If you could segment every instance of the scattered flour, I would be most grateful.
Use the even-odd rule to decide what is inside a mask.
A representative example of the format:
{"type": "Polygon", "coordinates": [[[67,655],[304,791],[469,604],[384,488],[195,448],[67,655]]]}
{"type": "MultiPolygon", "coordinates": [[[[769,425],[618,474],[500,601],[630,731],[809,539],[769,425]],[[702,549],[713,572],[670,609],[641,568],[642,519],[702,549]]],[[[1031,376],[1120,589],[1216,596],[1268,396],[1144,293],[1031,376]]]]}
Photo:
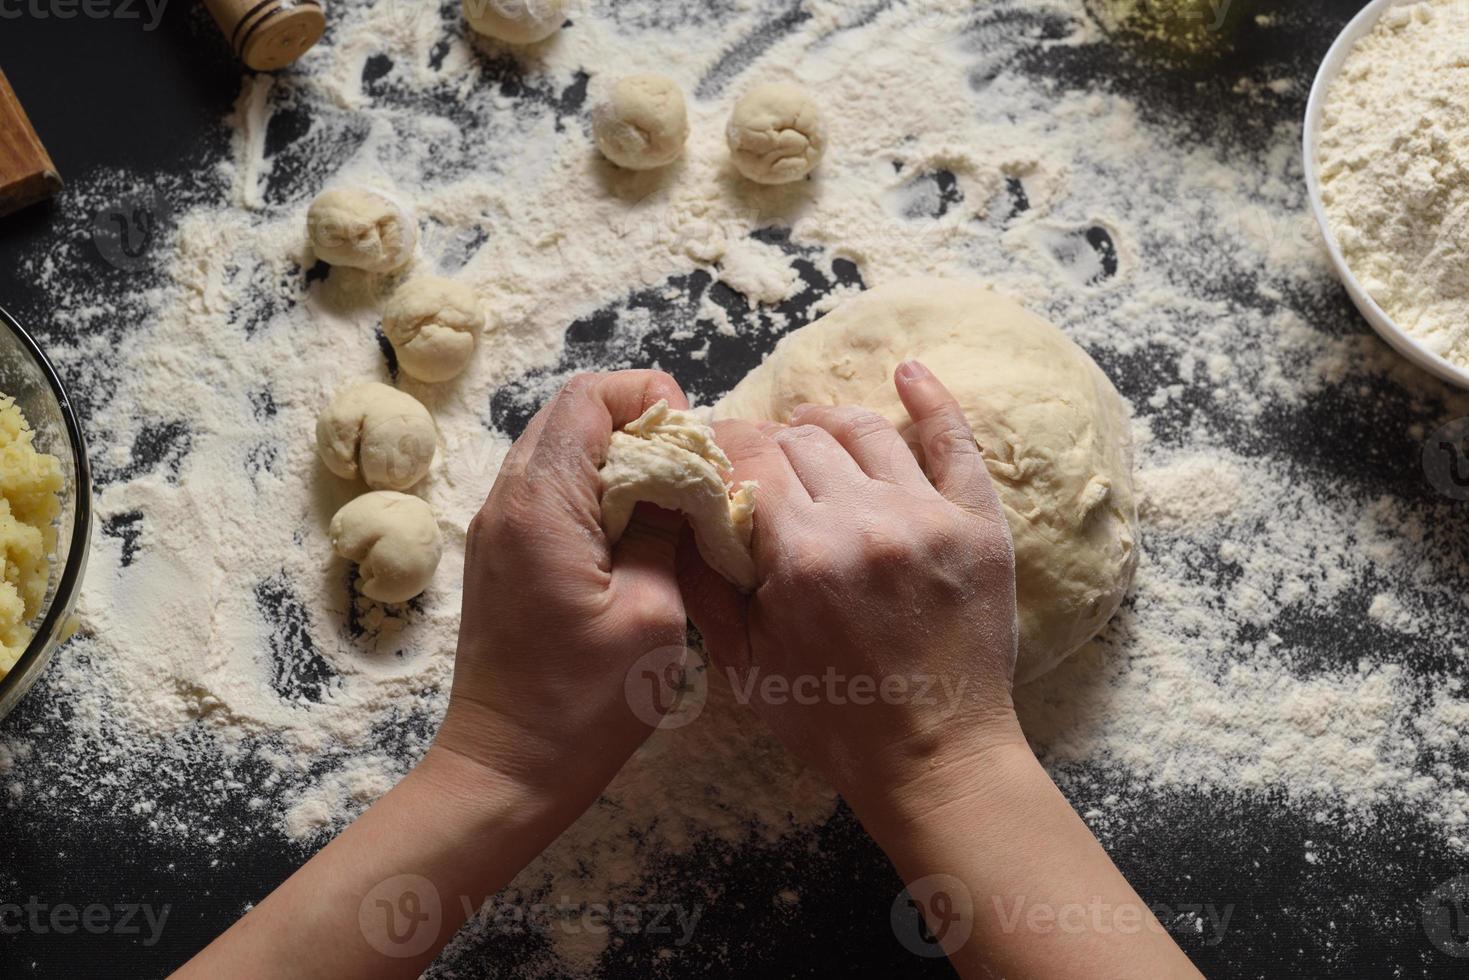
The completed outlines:
{"type": "MultiPolygon", "coordinates": [[[[807,2],[784,34],[766,29],[787,8],[759,0],[736,4],[588,3],[554,41],[517,57],[466,32],[454,6],[339,0],[330,36],[294,71],[246,83],[232,118],[232,155],[201,178],[162,184],[156,192],[173,225],[148,268],[124,267],[102,284],[70,277],[91,248],[92,214],[151,191],[156,179],[101,173],[62,199],[68,234],[23,271],[50,288],[49,346],[80,400],[96,454],[100,532],[79,610],[83,629],[0,735],[0,764],[14,808],[136,814],[150,832],[202,843],[248,833],[318,844],[379,795],[423,752],[443,710],[452,666],[466,522],[482,502],[519,420],[577,367],[693,363],[708,369],[690,393],[707,405],[742,374],[734,349],[763,350],[858,287],[914,273],[987,279],[1069,331],[1114,377],[1135,408],[1145,506],[1144,557],[1131,601],[1097,644],[1017,696],[1028,733],[1064,787],[1089,772],[1115,781],[1094,822],[1118,829],[1129,786],[1255,794],[1365,822],[1380,803],[1419,813],[1463,847],[1469,705],[1459,681],[1469,573],[1449,504],[1419,495],[1420,481],[1387,487],[1348,464],[1364,434],[1335,435],[1315,406],[1337,394],[1409,408],[1428,427],[1469,408],[1362,333],[1337,294],[1306,212],[1294,127],[1205,140],[1171,128],[1084,71],[1062,82],[1030,61],[1094,43],[1098,23],[1080,0],[937,0],[917,5],[807,2]],[[331,555],[326,524],[352,491],[321,468],[310,444],[315,413],[342,383],[389,377],[375,330],[390,282],[337,268],[325,279],[305,268],[304,211],[314,193],[331,180],[369,182],[409,202],[424,219],[414,273],[450,274],[480,292],[496,320],[467,374],[444,387],[398,382],[434,411],[444,445],[421,491],[438,513],[447,552],[429,592],[405,607],[380,607],[350,594],[351,570],[331,555]],[[754,80],[790,80],[824,93],[830,146],[815,181],[761,189],[730,173],[722,133],[732,95],[754,80]],[[667,73],[692,95],[687,155],[664,173],[627,173],[605,164],[588,137],[587,74],[667,73]],[[1339,643],[1317,627],[1344,621],[1361,628],[1339,643]],[[580,337],[611,322],[591,361],[580,337]],[[1400,609],[1446,624],[1415,633],[1400,609]],[[1314,434],[1282,444],[1298,422],[1314,434]]],[[[656,861],[706,842],[771,842],[829,817],[836,797],[768,738],[712,670],[694,724],[655,734],[590,812],[478,917],[448,958],[493,942],[492,915],[549,894],[587,903],[635,894],[656,861]]],[[[575,969],[589,969],[606,950],[606,935],[554,930],[555,952],[575,969]]]]}

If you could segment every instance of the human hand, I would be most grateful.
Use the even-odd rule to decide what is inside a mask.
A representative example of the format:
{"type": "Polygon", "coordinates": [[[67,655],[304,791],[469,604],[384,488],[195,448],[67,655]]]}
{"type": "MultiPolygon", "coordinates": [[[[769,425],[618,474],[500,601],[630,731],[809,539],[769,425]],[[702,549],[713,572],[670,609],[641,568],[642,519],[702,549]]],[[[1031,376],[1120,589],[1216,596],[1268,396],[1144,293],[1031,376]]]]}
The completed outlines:
{"type": "Polygon", "coordinates": [[[902,804],[905,792],[927,800],[969,791],[976,757],[999,745],[1024,744],[1010,699],[1017,643],[1014,563],[1010,532],[978,447],[958,403],[926,368],[911,361],[898,368],[894,384],[909,414],[928,475],[893,424],[875,413],[855,408],[801,406],[789,426],[728,421],[717,425],[717,439],[734,464],[734,479],[759,481],[753,548],[760,584],[753,594],[743,596],[704,564],[688,540],[679,549],[679,575],[684,598],[714,660],[728,671],[738,699],[747,700],[782,742],[825,774],[859,814],[902,804]],[[934,773],[960,776],[944,790],[933,787],[934,773]]]}
{"type": "Polygon", "coordinates": [[[588,805],[651,731],[625,704],[623,683],[630,666],[648,651],[685,643],[686,620],[674,573],[677,516],[642,506],[615,547],[609,547],[600,523],[600,470],[612,433],[662,398],[679,408],[688,402],[673,378],[651,370],[576,377],[541,410],[509,451],[486,503],[469,526],[461,629],[451,703],[436,743],[522,781],[588,805]]]}

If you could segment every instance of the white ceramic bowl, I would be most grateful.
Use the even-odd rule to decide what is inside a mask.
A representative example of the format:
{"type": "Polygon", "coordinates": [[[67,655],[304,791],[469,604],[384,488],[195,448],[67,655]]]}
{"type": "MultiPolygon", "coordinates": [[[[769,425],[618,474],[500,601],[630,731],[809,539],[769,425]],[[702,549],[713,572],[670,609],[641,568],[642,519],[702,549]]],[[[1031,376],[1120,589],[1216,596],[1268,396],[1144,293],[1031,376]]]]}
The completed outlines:
{"type": "Polygon", "coordinates": [[[1328,51],[1316,75],[1308,100],[1303,131],[1304,167],[1311,207],[1324,237],[1331,260],[1350,298],[1366,320],[1387,343],[1414,364],[1444,380],[1461,387],[1469,388],[1469,371],[1452,364],[1396,325],[1362,286],[1345,261],[1338,241],[1330,225],[1322,202],[1316,155],[1322,117],[1328,92],[1356,41],[1371,31],[1388,7],[1416,0],[1372,0],[1347,25],[1328,51]]]}

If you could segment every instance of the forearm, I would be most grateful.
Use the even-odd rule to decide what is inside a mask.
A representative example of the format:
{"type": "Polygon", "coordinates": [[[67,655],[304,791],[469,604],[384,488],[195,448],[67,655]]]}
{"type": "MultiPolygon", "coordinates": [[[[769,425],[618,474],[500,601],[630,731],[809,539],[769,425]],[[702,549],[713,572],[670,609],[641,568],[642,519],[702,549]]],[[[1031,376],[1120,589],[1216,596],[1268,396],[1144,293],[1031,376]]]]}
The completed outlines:
{"type": "Polygon", "coordinates": [[[251,912],[180,971],[179,976],[218,977],[384,978],[417,977],[464,921],[489,896],[498,891],[577,816],[565,807],[449,750],[435,746],[404,780],[251,912]]]}
{"type": "MultiPolygon", "coordinates": [[[[1003,745],[987,755],[983,783],[970,791],[946,774],[939,774],[931,792],[920,791],[859,812],[872,835],[886,851],[913,892],[924,892],[923,878],[942,875],[958,878],[967,894],[947,894],[938,911],[949,909],[950,931],[961,936],[964,926],[952,917],[967,912],[972,924],[967,941],[943,944],[956,968],[966,977],[1043,978],[1092,976],[1155,978],[1199,975],[1049,778],[1027,746],[1003,745]]],[[[928,915],[934,912],[929,894],[913,894],[928,915]]],[[[934,919],[929,926],[936,937],[945,925],[934,919]]]]}

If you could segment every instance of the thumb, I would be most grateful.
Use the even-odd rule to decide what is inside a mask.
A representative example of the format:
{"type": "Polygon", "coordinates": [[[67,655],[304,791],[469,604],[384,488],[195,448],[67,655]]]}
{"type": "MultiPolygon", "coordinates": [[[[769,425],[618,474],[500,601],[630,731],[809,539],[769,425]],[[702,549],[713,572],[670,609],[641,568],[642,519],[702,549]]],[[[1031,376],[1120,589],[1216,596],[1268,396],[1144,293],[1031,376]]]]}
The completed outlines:
{"type": "Polygon", "coordinates": [[[747,629],[748,598],[707,564],[699,553],[692,529],[685,526],[678,542],[676,564],[678,585],[683,597],[688,616],[703,637],[706,649],[713,660],[729,669],[742,672],[748,668],[750,659],[747,629]]]}

